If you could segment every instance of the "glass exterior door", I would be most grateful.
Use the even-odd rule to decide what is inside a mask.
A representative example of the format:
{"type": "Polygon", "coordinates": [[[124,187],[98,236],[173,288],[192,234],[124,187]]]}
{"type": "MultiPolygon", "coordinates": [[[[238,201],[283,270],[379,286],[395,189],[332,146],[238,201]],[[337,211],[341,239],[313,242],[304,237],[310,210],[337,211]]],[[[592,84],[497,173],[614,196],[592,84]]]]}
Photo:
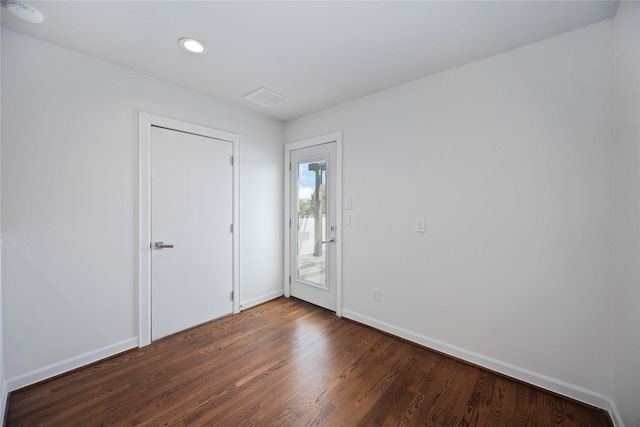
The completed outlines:
{"type": "Polygon", "coordinates": [[[336,311],[336,275],[334,269],[336,257],[335,243],[336,235],[335,171],[333,171],[336,155],[336,144],[334,142],[312,146],[291,151],[290,206],[291,229],[290,234],[290,258],[291,295],[325,308],[336,311]]]}

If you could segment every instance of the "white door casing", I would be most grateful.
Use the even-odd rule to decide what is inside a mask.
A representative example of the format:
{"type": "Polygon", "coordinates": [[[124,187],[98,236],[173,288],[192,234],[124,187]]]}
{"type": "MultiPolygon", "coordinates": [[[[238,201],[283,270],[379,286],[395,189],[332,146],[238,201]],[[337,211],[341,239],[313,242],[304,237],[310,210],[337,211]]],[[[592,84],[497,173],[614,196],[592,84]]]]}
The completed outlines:
{"type": "MultiPolygon", "coordinates": [[[[334,311],[341,317],[342,296],[341,287],[341,244],[342,240],[341,189],[341,156],[342,134],[339,132],[288,144],[285,145],[285,201],[284,206],[285,228],[284,285],[286,297],[294,296],[334,311]],[[327,173],[327,219],[322,230],[322,240],[334,239],[334,243],[326,243],[321,246],[326,252],[326,267],[325,272],[328,280],[326,289],[319,284],[324,280],[311,279],[307,280],[298,269],[298,252],[306,242],[302,245],[298,244],[298,230],[308,226],[297,216],[298,194],[297,176],[312,163],[326,163],[327,173]],[[331,148],[335,151],[331,155],[331,148]]],[[[321,255],[317,249],[315,255],[321,255]]]]}
{"type": "MultiPolygon", "coordinates": [[[[140,238],[138,243],[139,253],[139,346],[145,346],[151,342],[152,334],[152,294],[151,285],[152,257],[151,208],[151,146],[152,128],[158,127],[225,141],[231,145],[234,165],[232,169],[232,210],[231,215],[234,233],[230,233],[232,244],[232,254],[231,277],[234,299],[232,305],[232,313],[240,312],[239,265],[239,238],[238,187],[239,169],[238,165],[239,141],[238,135],[148,113],[140,112],[139,117],[139,202],[140,238]]],[[[227,230],[231,224],[226,224],[227,230]]]]}

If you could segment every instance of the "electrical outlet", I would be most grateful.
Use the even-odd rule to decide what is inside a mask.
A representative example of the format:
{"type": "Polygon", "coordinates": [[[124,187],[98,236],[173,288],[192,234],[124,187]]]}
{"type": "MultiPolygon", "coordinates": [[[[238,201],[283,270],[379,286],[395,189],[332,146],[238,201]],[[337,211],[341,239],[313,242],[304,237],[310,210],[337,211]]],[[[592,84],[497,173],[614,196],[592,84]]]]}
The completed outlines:
{"type": "Polygon", "coordinates": [[[424,233],[425,231],[425,219],[421,217],[422,218],[416,218],[415,225],[415,231],[417,232],[424,233]]]}
{"type": "Polygon", "coordinates": [[[373,288],[373,301],[379,302],[380,300],[380,289],[378,288],[373,288]]]}

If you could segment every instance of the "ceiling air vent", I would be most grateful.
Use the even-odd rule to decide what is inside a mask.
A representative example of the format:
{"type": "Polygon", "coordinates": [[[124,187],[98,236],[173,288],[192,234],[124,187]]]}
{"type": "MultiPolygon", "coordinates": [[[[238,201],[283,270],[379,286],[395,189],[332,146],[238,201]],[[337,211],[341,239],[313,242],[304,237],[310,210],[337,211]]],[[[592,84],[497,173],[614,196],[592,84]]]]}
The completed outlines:
{"type": "Polygon", "coordinates": [[[272,108],[282,103],[289,101],[289,99],[270,90],[266,88],[262,87],[243,96],[244,99],[247,99],[259,104],[268,108],[272,108]]]}

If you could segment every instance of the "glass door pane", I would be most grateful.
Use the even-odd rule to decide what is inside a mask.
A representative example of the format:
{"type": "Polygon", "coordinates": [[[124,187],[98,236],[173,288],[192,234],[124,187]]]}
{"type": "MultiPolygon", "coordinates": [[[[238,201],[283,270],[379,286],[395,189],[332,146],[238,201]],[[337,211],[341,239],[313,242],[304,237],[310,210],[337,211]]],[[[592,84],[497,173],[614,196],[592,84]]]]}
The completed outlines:
{"type": "Polygon", "coordinates": [[[327,235],[327,220],[326,216],[327,210],[326,171],[327,162],[325,158],[312,161],[304,161],[297,164],[298,175],[297,204],[298,209],[297,226],[297,278],[302,281],[316,286],[327,287],[326,270],[326,246],[323,241],[327,235]]]}

